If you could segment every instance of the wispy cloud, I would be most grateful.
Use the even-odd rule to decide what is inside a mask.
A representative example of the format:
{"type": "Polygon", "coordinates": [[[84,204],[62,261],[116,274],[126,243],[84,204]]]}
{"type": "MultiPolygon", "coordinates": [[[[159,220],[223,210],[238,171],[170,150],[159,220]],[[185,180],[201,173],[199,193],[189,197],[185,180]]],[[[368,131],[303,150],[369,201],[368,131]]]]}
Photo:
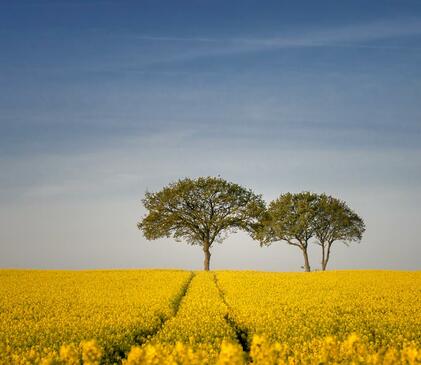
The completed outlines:
{"type": "Polygon", "coordinates": [[[421,50],[421,47],[405,46],[393,44],[384,44],[385,41],[405,37],[421,36],[421,19],[403,19],[398,21],[380,21],[363,24],[348,25],[339,27],[311,29],[306,31],[290,32],[284,34],[262,38],[248,37],[237,38],[225,37],[214,38],[206,37],[189,37],[146,35],[133,35],[134,39],[147,42],[159,42],[178,43],[189,50],[183,54],[172,59],[187,59],[204,56],[228,55],[246,52],[252,52],[286,48],[325,47],[331,47],[346,48],[344,47],[393,50],[421,50]],[[375,44],[379,41],[383,41],[381,44],[375,44]]]}

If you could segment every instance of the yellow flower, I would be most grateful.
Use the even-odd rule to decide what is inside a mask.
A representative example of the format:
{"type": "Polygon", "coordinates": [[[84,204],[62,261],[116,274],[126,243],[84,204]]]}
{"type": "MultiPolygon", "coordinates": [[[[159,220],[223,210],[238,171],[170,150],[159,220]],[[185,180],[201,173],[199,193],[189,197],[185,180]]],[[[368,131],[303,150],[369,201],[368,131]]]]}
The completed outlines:
{"type": "Polygon", "coordinates": [[[226,341],[224,341],[221,345],[220,353],[217,361],[217,365],[244,365],[244,354],[241,348],[238,344],[234,344],[226,341]]]}
{"type": "Polygon", "coordinates": [[[94,339],[89,341],[85,341],[81,343],[82,349],[82,355],[83,363],[86,365],[99,365],[102,354],[102,352],[97,343],[94,339]]]}
{"type": "Polygon", "coordinates": [[[77,365],[80,363],[79,354],[77,349],[76,346],[72,345],[62,345],[59,352],[60,360],[64,362],[67,365],[77,365]]]}

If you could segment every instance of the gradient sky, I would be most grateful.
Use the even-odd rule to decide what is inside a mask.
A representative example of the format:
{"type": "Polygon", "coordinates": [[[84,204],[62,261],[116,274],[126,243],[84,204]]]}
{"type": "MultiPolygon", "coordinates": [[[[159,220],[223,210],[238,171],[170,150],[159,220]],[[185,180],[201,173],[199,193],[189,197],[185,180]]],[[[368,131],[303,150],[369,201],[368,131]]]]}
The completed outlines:
{"type": "MultiPolygon", "coordinates": [[[[198,269],[202,267],[202,250],[169,240],[146,241],[135,225],[145,212],[140,201],[146,189],[154,192],[177,178],[217,175],[251,188],[269,201],[284,192],[321,191],[343,199],[366,220],[367,230],[363,241],[350,247],[335,244],[330,269],[421,269],[421,2],[400,0],[306,1],[192,1],[0,0],[0,267],[77,269],[81,268],[150,267],[198,269]]],[[[299,271],[303,260],[298,249],[279,242],[265,249],[240,232],[214,248],[211,265],[216,268],[299,271]]],[[[320,268],[319,246],[309,248],[312,267],[320,268]]]]}

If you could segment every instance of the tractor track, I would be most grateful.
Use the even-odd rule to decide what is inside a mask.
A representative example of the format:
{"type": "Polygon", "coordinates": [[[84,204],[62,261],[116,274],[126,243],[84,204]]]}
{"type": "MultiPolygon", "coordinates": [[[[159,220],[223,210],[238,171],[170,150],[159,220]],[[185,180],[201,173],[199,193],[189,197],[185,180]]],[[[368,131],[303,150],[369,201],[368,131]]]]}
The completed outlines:
{"type": "Polygon", "coordinates": [[[171,304],[172,310],[172,315],[168,317],[161,315],[159,318],[160,321],[159,326],[152,331],[137,338],[136,342],[140,345],[142,345],[149,341],[151,338],[156,336],[162,329],[166,323],[168,321],[176,316],[179,310],[182,300],[185,298],[192,281],[195,276],[195,272],[191,271],[190,276],[183,285],[178,293],[173,300],[171,304]]]}
{"type": "Polygon", "coordinates": [[[225,317],[226,323],[234,329],[238,343],[240,344],[247,358],[249,357],[250,347],[248,337],[248,332],[240,327],[235,321],[232,315],[231,316],[232,311],[231,307],[226,300],[225,295],[219,283],[216,273],[214,273],[214,278],[215,284],[219,292],[221,298],[223,302],[226,306],[229,311],[225,317]]]}

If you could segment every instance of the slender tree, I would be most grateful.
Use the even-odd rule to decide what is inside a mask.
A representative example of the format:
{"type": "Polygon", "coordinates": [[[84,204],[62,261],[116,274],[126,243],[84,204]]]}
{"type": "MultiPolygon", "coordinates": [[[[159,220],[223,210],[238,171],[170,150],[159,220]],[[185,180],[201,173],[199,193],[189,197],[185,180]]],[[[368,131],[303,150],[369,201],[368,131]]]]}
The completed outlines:
{"type": "Polygon", "coordinates": [[[253,236],[259,241],[261,245],[269,245],[274,242],[279,241],[284,241],[288,244],[297,247],[302,251],[304,259],[304,268],[308,273],[311,269],[307,251],[310,239],[314,236],[314,224],[317,212],[317,195],[309,192],[304,192],[296,194],[286,193],[270,203],[266,213],[263,217],[253,236]]]}
{"type": "Polygon", "coordinates": [[[184,241],[189,244],[202,246],[204,254],[204,270],[209,270],[211,254],[211,248],[214,242],[222,242],[228,234],[239,230],[243,230],[252,233],[260,220],[265,208],[265,204],[260,195],[257,195],[252,191],[218,177],[202,177],[195,179],[186,178],[170,184],[158,192],[154,193],[147,192],[142,201],[148,212],[138,224],[138,228],[142,230],[145,237],[149,240],[153,240],[164,237],[172,237],[177,241],[184,241]]]}
{"type": "Polygon", "coordinates": [[[365,225],[363,219],[350,209],[345,202],[322,193],[318,198],[317,203],[317,213],[314,232],[317,244],[321,246],[322,250],[322,270],[325,271],[329,260],[332,246],[335,241],[341,241],[347,245],[352,242],[359,242],[362,238],[362,236],[365,231],[365,225]]]}

